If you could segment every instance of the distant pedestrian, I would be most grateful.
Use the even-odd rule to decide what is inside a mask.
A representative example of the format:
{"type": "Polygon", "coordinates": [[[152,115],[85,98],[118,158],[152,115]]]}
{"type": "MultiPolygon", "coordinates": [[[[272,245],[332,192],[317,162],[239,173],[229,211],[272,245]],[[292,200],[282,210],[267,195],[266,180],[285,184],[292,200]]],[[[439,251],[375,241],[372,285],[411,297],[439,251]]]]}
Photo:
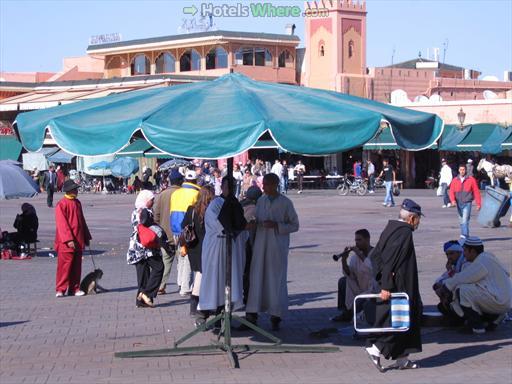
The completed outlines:
{"type": "Polygon", "coordinates": [[[303,179],[304,175],[306,172],[306,168],[304,164],[303,165],[301,160],[298,160],[298,162],[294,168],[294,173],[296,174],[297,178],[297,183],[298,193],[301,194],[303,190],[303,179]]]}
{"type": "Polygon", "coordinates": [[[356,178],[361,178],[362,174],[362,170],[361,163],[359,160],[356,160],[353,165],[353,176],[356,178]]]}
{"type": "Polygon", "coordinates": [[[234,164],[233,171],[233,177],[235,181],[235,186],[234,184],[235,192],[235,197],[239,198],[241,193],[243,179],[243,175],[244,176],[239,164],[234,164]]]}
{"type": "Polygon", "coordinates": [[[283,168],[282,173],[282,183],[283,181],[282,191],[280,192],[287,194],[288,190],[289,182],[289,174],[288,165],[286,160],[283,160],[282,163],[283,168]]]}
{"type": "Polygon", "coordinates": [[[284,183],[282,174],[283,172],[283,167],[279,159],[276,159],[274,164],[271,169],[271,173],[273,173],[277,175],[279,179],[279,191],[282,193],[284,189],[284,183]]]}
{"type": "Polygon", "coordinates": [[[467,173],[468,177],[470,176],[474,176],[474,170],[473,161],[471,158],[467,160],[466,167],[466,175],[467,173]]]}
{"type": "Polygon", "coordinates": [[[57,186],[57,175],[55,171],[55,169],[53,165],[51,165],[47,173],[45,173],[43,182],[47,193],[47,206],[52,208],[53,204],[53,196],[57,186]]]}
{"type": "Polygon", "coordinates": [[[375,185],[375,167],[370,158],[367,161],[367,173],[369,184],[369,189],[368,187],[369,193],[374,193],[375,185]]]}
{"type": "Polygon", "coordinates": [[[396,173],[392,165],[390,164],[388,159],[383,159],[383,168],[378,177],[381,178],[384,176],[385,185],[386,189],[386,194],[382,205],[389,207],[394,207],[395,203],[393,197],[393,188],[396,183],[396,173]]]}
{"type": "Polygon", "coordinates": [[[54,247],[58,255],[57,263],[56,286],[56,297],[63,297],[67,290],[69,295],[83,296],[85,293],[79,289],[81,277],[82,255],[83,249],[88,246],[92,238],[89,231],[82,209],[81,203],[77,198],[79,186],[70,180],[66,180],[63,185],[64,196],[55,207],[56,233],[54,247]]]}
{"type": "Polygon", "coordinates": [[[56,190],[59,192],[61,192],[65,179],[65,175],[60,165],[58,165],[56,170],[57,180],[57,186],[56,190]]]}
{"type": "Polygon", "coordinates": [[[439,184],[442,190],[441,193],[442,193],[443,203],[442,208],[446,208],[451,206],[450,200],[448,194],[448,190],[452,180],[453,179],[452,170],[445,159],[442,159],[441,164],[440,176],[439,180],[439,184]]]}
{"type": "Polygon", "coordinates": [[[449,196],[452,205],[456,205],[460,223],[461,238],[467,238],[469,235],[469,223],[471,215],[472,203],[474,199],[476,203],[476,209],[480,211],[481,205],[481,196],[475,178],[471,176],[466,176],[466,168],[464,164],[459,165],[459,175],[453,179],[450,185],[449,196]]]}

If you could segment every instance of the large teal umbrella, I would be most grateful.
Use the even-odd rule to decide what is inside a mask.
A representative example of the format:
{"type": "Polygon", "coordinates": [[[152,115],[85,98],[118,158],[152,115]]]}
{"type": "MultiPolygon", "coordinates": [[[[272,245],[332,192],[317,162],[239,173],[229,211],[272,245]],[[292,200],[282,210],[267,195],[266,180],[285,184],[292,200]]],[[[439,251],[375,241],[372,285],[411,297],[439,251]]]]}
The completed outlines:
{"type": "Polygon", "coordinates": [[[22,142],[30,152],[41,148],[47,128],[60,147],[73,154],[90,156],[116,153],[128,145],[133,134],[139,129],[151,145],[163,152],[186,158],[219,158],[232,156],[251,148],[262,134],[268,131],[279,147],[289,152],[311,155],[320,155],[334,153],[363,145],[375,135],[383,119],[389,122],[396,142],[403,149],[418,150],[432,146],[441,134],[443,127],[441,119],[433,114],[400,108],[361,98],[335,92],[289,85],[254,81],[243,75],[234,73],[223,76],[213,81],[202,82],[123,93],[18,115],[17,122],[22,142]]]}

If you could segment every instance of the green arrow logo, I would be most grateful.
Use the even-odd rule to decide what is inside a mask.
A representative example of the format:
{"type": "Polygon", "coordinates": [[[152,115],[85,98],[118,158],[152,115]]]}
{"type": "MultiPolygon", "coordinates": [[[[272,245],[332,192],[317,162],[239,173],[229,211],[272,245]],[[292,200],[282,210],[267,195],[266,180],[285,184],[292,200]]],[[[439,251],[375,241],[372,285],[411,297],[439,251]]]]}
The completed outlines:
{"type": "Polygon", "coordinates": [[[191,5],[193,6],[185,7],[183,9],[183,13],[186,14],[190,14],[194,17],[198,10],[196,6],[195,5],[191,5]]]}

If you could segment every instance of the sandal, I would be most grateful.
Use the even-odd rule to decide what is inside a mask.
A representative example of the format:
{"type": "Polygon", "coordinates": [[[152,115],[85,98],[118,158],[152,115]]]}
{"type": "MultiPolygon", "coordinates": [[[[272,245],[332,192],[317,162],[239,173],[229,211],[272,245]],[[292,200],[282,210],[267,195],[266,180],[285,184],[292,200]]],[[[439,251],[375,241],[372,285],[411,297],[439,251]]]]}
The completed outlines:
{"type": "Polygon", "coordinates": [[[138,299],[142,301],[149,307],[153,307],[154,305],[152,301],[145,293],[141,292],[140,292],[137,298],[138,299]]]}
{"type": "Polygon", "coordinates": [[[374,366],[378,369],[380,373],[384,373],[386,370],[380,363],[380,357],[370,354],[366,348],[365,350],[367,354],[374,366]]]}
{"type": "Polygon", "coordinates": [[[417,369],[419,368],[419,364],[410,360],[406,360],[405,363],[400,364],[397,362],[389,366],[389,368],[401,370],[413,369],[417,369]]]}

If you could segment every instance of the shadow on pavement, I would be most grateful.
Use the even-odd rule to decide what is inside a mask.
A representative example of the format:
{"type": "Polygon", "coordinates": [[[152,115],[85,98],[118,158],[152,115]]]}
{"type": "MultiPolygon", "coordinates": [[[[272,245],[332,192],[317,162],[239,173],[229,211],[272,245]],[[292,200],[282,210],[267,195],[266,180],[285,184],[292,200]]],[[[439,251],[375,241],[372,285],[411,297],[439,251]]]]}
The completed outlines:
{"type": "Polygon", "coordinates": [[[190,299],[187,298],[183,299],[174,300],[164,303],[157,303],[155,306],[155,308],[163,307],[167,307],[190,303],[190,299]]]}
{"type": "Polygon", "coordinates": [[[423,344],[437,343],[438,344],[455,344],[474,343],[478,343],[499,340],[510,340],[512,327],[510,322],[500,324],[494,331],[490,331],[480,335],[468,334],[461,333],[462,327],[442,328],[436,331],[433,327],[433,331],[423,335],[422,340],[423,344]]]}
{"type": "Polygon", "coordinates": [[[319,244],[311,244],[309,245],[292,246],[288,248],[291,250],[298,249],[305,249],[314,248],[319,246],[319,244]]]}
{"type": "Polygon", "coordinates": [[[512,341],[495,344],[480,344],[461,347],[443,351],[437,355],[429,357],[420,361],[419,362],[421,368],[435,368],[459,362],[461,360],[469,358],[512,345],[512,341]]]}
{"type": "Polygon", "coordinates": [[[109,291],[105,293],[120,292],[125,292],[130,291],[137,290],[138,287],[136,286],[131,286],[129,287],[113,288],[109,288],[105,287],[103,287],[109,291]]]}
{"type": "Polygon", "coordinates": [[[0,328],[16,325],[21,324],[28,322],[30,321],[28,320],[24,321],[20,321],[6,322],[0,322],[0,328]]]}
{"type": "MultiPolygon", "coordinates": [[[[289,307],[296,306],[301,306],[308,303],[319,301],[328,301],[332,300],[332,294],[338,291],[328,291],[326,292],[312,292],[297,294],[289,294],[289,307]]],[[[318,310],[324,310],[323,308],[318,310]]]]}
{"type": "Polygon", "coordinates": [[[483,242],[500,241],[505,241],[512,240],[512,237],[503,237],[499,238],[486,238],[482,239],[483,242]]]}

